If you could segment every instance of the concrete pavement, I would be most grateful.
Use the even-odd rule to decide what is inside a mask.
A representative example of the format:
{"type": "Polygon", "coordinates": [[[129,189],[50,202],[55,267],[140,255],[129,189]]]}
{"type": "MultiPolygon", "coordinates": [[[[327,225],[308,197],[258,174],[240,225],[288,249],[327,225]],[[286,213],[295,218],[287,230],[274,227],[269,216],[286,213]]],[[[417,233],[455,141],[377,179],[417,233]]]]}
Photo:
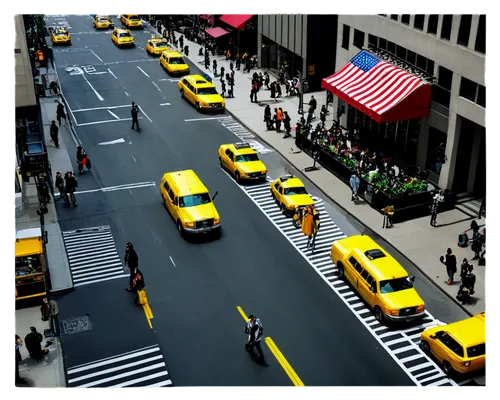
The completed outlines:
{"type": "MultiPolygon", "coordinates": [[[[425,217],[397,224],[392,229],[382,229],[382,215],[365,203],[355,204],[350,200],[351,194],[350,188],[334,175],[321,167],[320,170],[307,173],[308,178],[347,213],[364,224],[375,234],[385,239],[413,263],[448,296],[458,303],[470,315],[485,311],[485,267],[477,265],[476,261],[470,261],[473,256],[471,249],[457,247],[458,234],[469,229],[472,218],[456,209],[438,215],[438,226],[432,228],[429,223],[430,217],[425,217]],[[450,286],[446,284],[446,271],[444,265],[439,262],[439,257],[445,253],[449,246],[453,251],[460,265],[462,258],[467,258],[473,265],[477,280],[475,288],[474,305],[461,305],[456,299],[459,283],[450,286]]],[[[254,69],[249,73],[243,73],[243,66],[240,71],[235,71],[234,98],[226,98],[227,110],[260,138],[277,151],[296,168],[302,171],[313,164],[313,159],[303,152],[295,153],[296,147],[292,138],[283,139],[283,134],[265,130],[263,119],[264,105],[269,103],[271,108],[280,107],[289,113],[293,123],[299,119],[298,109],[299,101],[298,97],[281,98],[276,101],[270,98],[270,91],[262,90],[258,93],[259,104],[250,102],[250,90],[253,71],[265,72],[261,69],[254,69]]],[[[201,63],[203,56],[197,55],[201,46],[196,43],[185,40],[185,45],[189,45],[189,59],[212,77],[219,91],[221,90],[220,77],[214,78],[213,71],[206,70],[201,63]]],[[[318,110],[326,101],[326,91],[304,94],[304,104],[308,103],[313,94],[318,102],[318,110]]],[[[218,72],[222,66],[229,73],[229,62],[219,56],[211,57],[211,64],[213,59],[217,60],[218,72]]],[[[326,125],[330,125],[334,114],[330,107],[326,125]]],[[[486,223],[486,218],[477,222],[482,225],[486,223]]],[[[182,34],[176,32],[177,38],[182,34]]],[[[456,279],[460,279],[457,273],[456,279]]]]}

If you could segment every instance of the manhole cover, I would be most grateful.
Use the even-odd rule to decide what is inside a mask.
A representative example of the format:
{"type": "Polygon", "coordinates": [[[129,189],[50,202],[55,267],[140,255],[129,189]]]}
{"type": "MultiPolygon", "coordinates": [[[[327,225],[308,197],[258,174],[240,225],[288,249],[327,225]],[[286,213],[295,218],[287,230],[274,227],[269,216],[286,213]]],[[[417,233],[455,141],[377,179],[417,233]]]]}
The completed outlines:
{"type": "Polygon", "coordinates": [[[67,335],[79,333],[86,331],[92,330],[92,325],[89,316],[81,316],[83,317],[78,317],[70,319],[64,320],[61,322],[63,334],[67,335]]]}

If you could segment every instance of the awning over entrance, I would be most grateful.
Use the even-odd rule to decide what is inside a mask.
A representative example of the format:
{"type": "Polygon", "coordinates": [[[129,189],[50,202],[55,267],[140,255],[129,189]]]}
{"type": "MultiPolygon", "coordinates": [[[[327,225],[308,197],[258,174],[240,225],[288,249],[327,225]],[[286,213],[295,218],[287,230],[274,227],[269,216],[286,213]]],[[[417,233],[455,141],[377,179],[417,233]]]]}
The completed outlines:
{"type": "Polygon", "coordinates": [[[249,19],[253,17],[253,15],[224,15],[219,19],[222,21],[239,30],[243,28],[245,24],[249,19]]]}
{"type": "Polygon", "coordinates": [[[222,28],[218,27],[213,27],[215,28],[209,28],[205,30],[206,33],[214,38],[217,38],[229,33],[229,32],[222,28]]]}
{"type": "Polygon", "coordinates": [[[200,15],[200,19],[203,19],[208,20],[208,15],[200,15]]]}
{"type": "Polygon", "coordinates": [[[425,117],[428,115],[431,98],[432,85],[386,61],[380,59],[367,51],[363,50],[353,57],[350,62],[330,77],[322,79],[322,87],[380,123],[385,123],[425,117]]]}

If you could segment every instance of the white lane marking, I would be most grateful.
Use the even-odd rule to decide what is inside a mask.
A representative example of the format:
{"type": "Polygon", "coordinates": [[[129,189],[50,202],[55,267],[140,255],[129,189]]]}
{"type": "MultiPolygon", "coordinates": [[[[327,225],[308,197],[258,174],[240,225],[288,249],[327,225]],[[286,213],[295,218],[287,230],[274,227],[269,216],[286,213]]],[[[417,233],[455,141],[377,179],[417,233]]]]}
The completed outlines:
{"type": "Polygon", "coordinates": [[[159,91],[161,92],[160,88],[158,86],[155,82],[152,82],[158,90],[159,91]]]}
{"type": "Polygon", "coordinates": [[[167,106],[171,105],[171,103],[161,103],[160,106],[167,106]]]}
{"type": "Polygon", "coordinates": [[[78,40],[80,41],[80,38],[78,36],[77,39],[78,40]]]}
{"type": "Polygon", "coordinates": [[[187,119],[183,121],[188,122],[199,121],[206,120],[217,120],[231,118],[233,117],[205,117],[207,118],[203,118],[187,119]]]}
{"type": "Polygon", "coordinates": [[[73,112],[82,112],[98,110],[105,110],[114,109],[118,108],[131,107],[131,105],[120,105],[116,106],[111,106],[101,107],[89,108],[83,109],[73,110],[73,112]]]}
{"type": "MultiPolygon", "coordinates": [[[[129,121],[133,119],[131,118],[126,118],[122,119],[118,119],[110,120],[98,121],[87,123],[77,124],[77,126],[85,126],[99,124],[107,123],[118,122],[129,121]]],[[[142,117],[138,117],[138,119],[142,119],[142,117]]]]}
{"type": "Polygon", "coordinates": [[[171,261],[174,266],[175,268],[176,266],[176,265],[172,257],[170,255],[169,257],[171,261]]]}
{"type": "Polygon", "coordinates": [[[87,83],[91,88],[93,90],[97,97],[100,101],[104,101],[104,99],[97,91],[88,80],[84,73],[83,75],[82,75],[87,83]]]}
{"type": "Polygon", "coordinates": [[[140,110],[146,117],[151,123],[153,122],[149,117],[143,110],[141,106],[138,106],[138,107],[140,110]]]}
{"type": "Polygon", "coordinates": [[[102,142],[97,145],[110,145],[119,143],[123,143],[126,141],[122,138],[114,140],[111,141],[103,142],[102,142]]]}
{"type": "Polygon", "coordinates": [[[108,192],[120,190],[125,190],[137,188],[156,186],[156,183],[151,181],[152,182],[141,182],[132,184],[128,184],[120,185],[89,190],[75,192],[75,194],[81,194],[97,192],[108,192]]]}
{"type": "Polygon", "coordinates": [[[125,90],[124,94],[125,92],[126,96],[130,96],[129,95],[125,90]]]}
{"type": "Polygon", "coordinates": [[[132,153],[132,156],[135,162],[137,163],[137,161],[134,155],[132,153]]]}
{"type": "Polygon", "coordinates": [[[96,57],[97,58],[98,58],[100,62],[104,63],[104,62],[91,48],[90,50],[96,57]]]}
{"type": "Polygon", "coordinates": [[[108,68],[107,68],[110,74],[116,79],[118,79],[114,73],[108,68]]]}
{"type": "Polygon", "coordinates": [[[117,119],[119,119],[121,118],[108,109],[107,111],[114,117],[117,119]]]}
{"type": "Polygon", "coordinates": [[[137,67],[143,74],[149,78],[149,76],[143,69],[138,66],[137,67]]]}

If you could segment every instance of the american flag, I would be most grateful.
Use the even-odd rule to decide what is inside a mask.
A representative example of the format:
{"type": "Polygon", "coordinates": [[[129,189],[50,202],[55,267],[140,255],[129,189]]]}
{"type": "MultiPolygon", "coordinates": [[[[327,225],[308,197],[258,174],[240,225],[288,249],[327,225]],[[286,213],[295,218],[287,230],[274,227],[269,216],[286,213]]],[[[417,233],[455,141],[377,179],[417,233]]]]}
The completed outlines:
{"type": "Polygon", "coordinates": [[[324,83],[328,83],[329,89],[338,94],[339,92],[365,107],[369,110],[376,114],[381,115],[395,106],[411,93],[422,85],[427,84],[420,79],[402,70],[389,62],[383,61],[368,52],[363,50],[351,59],[349,63],[329,78],[324,79],[324,83]]]}

